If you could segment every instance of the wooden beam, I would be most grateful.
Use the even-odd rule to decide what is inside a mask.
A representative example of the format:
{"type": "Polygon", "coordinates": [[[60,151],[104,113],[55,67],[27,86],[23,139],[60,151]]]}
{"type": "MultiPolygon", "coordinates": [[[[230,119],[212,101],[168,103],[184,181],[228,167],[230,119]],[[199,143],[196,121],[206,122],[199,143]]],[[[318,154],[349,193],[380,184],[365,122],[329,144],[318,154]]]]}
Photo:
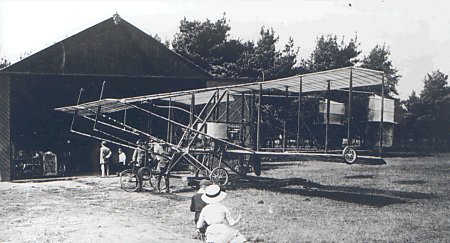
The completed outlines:
{"type": "Polygon", "coordinates": [[[244,146],[245,142],[245,134],[244,136],[245,130],[245,120],[244,113],[245,101],[245,97],[244,93],[242,93],[241,97],[241,124],[242,122],[241,129],[241,141],[244,146]]]}
{"type": "Polygon", "coordinates": [[[327,99],[326,108],[326,119],[325,136],[325,153],[329,152],[328,151],[328,136],[329,124],[330,106],[330,85],[331,81],[329,80],[327,80],[327,93],[326,95],[327,99]]]}
{"type": "Polygon", "coordinates": [[[299,149],[300,145],[300,134],[303,123],[302,125],[301,121],[302,118],[301,113],[302,93],[302,81],[303,83],[302,77],[300,77],[299,82],[299,86],[298,101],[297,118],[297,134],[296,141],[297,149],[299,149]]]}
{"type": "MultiPolygon", "coordinates": [[[[285,151],[286,147],[287,143],[286,145],[286,121],[287,115],[286,113],[283,121],[283,152],[285,151]]],[[[289,93],[288,86],[286,86],[285,91],[286,98],[287,98],[289,98],[288,97],[289,93]]],[[[287,107],[288,103],[287,99],[286,100],[286,102],[285,103],[287,107]]]]}
{"type": "Polygon", "coordinates": [[[384,119],[384,81],[385,77],[384,73],[382,77],[381,96],[381,113],[379,131],[380,135],[379,136],[379,156],[382,157],[383,151],[383,137],[384,123],[383,125],[384,119]]]}
{"type": "Polygon", "coordinates": [[[262,84],[259,84],[259,96],[258,100],[257,121],[257,144],[256,151],[259,151],[260,149],[261,143],[260,138],[261,140],[261,113],[262,95],[262,84]]]}
{"type": "Polygon", "coordinates": [[[350,71],[349,86],[349,87],[347,113],[347,145],[350,146],[351,146],[351,133],[350,135],[351,129],[352,110],[352,98],[353,80],[353,70],[351,67],[350,71]]]}

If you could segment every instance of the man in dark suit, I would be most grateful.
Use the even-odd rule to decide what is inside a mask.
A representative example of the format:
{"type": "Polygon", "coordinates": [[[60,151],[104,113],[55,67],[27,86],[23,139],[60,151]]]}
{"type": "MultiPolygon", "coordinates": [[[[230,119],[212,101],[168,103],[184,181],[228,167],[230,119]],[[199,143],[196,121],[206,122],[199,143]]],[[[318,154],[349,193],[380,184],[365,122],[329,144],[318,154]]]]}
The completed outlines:
{"type": "MultiPolygon", "coordinates": [[[[207,186],[211,185],[211,181],[204,179],[202,179],[199,183],[200,189],[192,196],[191,200],[190,209],[191,212],[195,212],[194,217],[194,221],[196,225],[201,211],[207,204],[201,199],[201,196],[206,192],[204,191],[207,186]]],[[[204,234],[206,230],[206,225],[204,228],[200,229],[200,232],[204,234]]]]}

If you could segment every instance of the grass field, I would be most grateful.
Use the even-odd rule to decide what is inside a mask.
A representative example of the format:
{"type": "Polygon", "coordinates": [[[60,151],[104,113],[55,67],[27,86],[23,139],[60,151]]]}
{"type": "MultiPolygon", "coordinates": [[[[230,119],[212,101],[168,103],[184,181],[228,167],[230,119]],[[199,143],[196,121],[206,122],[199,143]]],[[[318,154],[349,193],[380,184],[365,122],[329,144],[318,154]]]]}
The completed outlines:
{"type": "MultiPolygon", "coordinates": [[[[235,226],[253,242],[371,242],[379,241],[400,242],[450,242],[450,153],[427,157],[386,158],[387,165],[372,166],[325,163],[314,161],[275,163],[264,163],[261,177],[233,178],[231,185],[226,188],[228,195],[224,202],[231,210],[234,215],[242,214],[241,222],[235,226]]],[[[159,194],[151,192],[130,193],[120,190],[118,178],[83,177],[72,181],[16,184],[10,183],[0,183],[1,205],[6,205],[0,212],[0,241],[13,242],[17,239],[27,242],[59,242],[63,241],[70,242],[187,242],[193,229],[193,216],[189,209],[190,197],[194,191],[183,188],[181,180],[173,180],[175,194],[159,194]],[[36,227],[40,222],[48,227],[36,227]],[[24,237],[26,231],[34,237],[24,237]]]]}

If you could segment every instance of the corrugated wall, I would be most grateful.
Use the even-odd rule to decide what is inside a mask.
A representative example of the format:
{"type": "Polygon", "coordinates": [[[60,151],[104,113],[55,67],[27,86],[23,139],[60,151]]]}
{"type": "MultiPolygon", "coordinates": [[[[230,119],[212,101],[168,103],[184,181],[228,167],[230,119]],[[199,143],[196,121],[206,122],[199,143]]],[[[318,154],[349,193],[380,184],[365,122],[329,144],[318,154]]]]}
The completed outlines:
{"type": "Polygon", "coordinates": [[[0,181],[7,181],[11,180],[11,172],[10,143],[10,78],[8,75],[4,75],[0,74],[0,181]]]}

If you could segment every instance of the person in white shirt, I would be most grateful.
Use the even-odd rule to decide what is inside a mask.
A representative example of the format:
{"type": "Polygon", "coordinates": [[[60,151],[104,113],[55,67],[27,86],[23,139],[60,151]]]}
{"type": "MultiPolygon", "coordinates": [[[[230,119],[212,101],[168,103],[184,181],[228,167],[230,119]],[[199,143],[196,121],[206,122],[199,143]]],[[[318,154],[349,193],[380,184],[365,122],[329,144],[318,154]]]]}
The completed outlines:
{"type": "Polygon", "coordinates": [[[106,145],[106,141],[102,141],[101,143],[100,154],[100,163],[101,167],[102,177],[105,177],[105,173],[106,171],[106,176],[109,176],[109,164],[112,153],[110,149],[106,145]]]}
{"type": "Polygon", "coordinates": [[[239,215],[237,219],[233,219],[229,210],[225,206],[220,203],[226,196],[226,193],[222,191],[218,185],[211,185],[206,188],[204,193],[201,198],[204,202],[208,204],[202,210],[200,214],[199,218],[197,222],[197,230],[201,229],[206,223],[208,226],[205,233],[206,237],[206,242],[223,243],[241,243],[246,241],[246,238],[237,230],[230,227],[234,225],[239,222],[241,216],[239,215]]]}
{"type": "Polygon", "coordinates": [[[126,167],[126,154],[123,152],[121,148],[119,148],[118,151],[118,162],[120,170],[124,170],[126,167]]]}

